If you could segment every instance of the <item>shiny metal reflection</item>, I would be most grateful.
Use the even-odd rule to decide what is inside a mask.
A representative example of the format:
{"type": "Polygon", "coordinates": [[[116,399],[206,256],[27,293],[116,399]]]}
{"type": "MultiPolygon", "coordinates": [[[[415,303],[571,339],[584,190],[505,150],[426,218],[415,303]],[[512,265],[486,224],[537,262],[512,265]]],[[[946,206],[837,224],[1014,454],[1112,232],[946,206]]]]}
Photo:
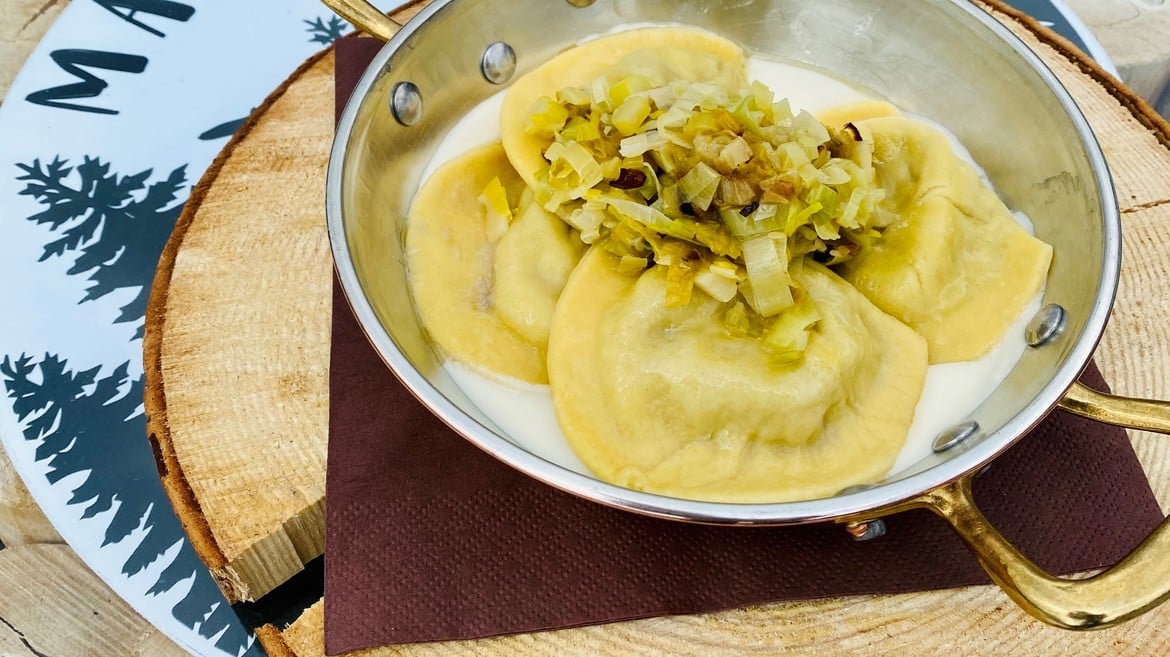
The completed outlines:
{"type": "Polygon", "coordinates": [[[955,426],[940,433],[933,442],[932,448],[935,453],[941,453],[949,450],[968,440],[978,432],[980,428],[978,422],[970,421],[955,426]]]}
{"type": "Polygon", "coordinates": [[[1058,304],[1049,304],[1042,308],[1027,326],[1025,335],[1027,344],[1032,347],[1040,347],[1050,343],[1063,332],[1067,322],[1067,313],[1064,307],[1058,304]]]}
{"type": "Polygon", "coordinates": [[[406,81],[395,84],[391,96],[391,110],[396,120],[404,126],[413,126],[421,120],[423,113],[423,103],[421,94],[417,86],[413,82],[406,81]]]}
{"type": "Polygon", "coordinates": [[[516,69],[516,53],[511,46],[503,42],[497,42],[490,44],[485,50],[480,62],[481,71],[485,79],[494,84],[502,84],[510,80],[516,69]]]}

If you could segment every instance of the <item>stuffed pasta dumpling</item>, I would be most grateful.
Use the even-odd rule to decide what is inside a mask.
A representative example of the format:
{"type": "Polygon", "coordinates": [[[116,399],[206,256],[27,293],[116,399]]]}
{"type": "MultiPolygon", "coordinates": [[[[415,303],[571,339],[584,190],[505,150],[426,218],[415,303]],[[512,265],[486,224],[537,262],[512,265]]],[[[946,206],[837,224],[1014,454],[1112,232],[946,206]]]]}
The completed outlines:
{"type": "Polygon", "coordinates": [[[498,374],[533,383],[547,383],[545,355],[552,312],[560,291],[580,256],[581,245],[570,238],[568,226],[532,203],[521,179],[511,167],[499,143],[473,150],[439,168],[421,188],[411,207],[406,242],[407,262],[414,299],[424,325],[437,345],[453,359],[498,374]]]}
{"type": "Polygon", "coordinates": [[[883,310],[909,325],[929,342],[931,364],[976,360],[998,343],[1029,302],[1043,286],[1052,257],[1052,247],[1024,231],[994,191],[983,182],[974,168],[955,154],[946,135],[926,123],[902,117],[887,117],[858,122],[859,133],[873,142],[873,160],[879,182],[886,190],[885,208],[899,217],[881,236],[840,267],[843,277],[883,310]]]}
{"type": "Polygon", "coordinates": [[[615,257],[594,247],[571,275],[554,315],[548,357],[550,382],[558,420],[568,441],[585,464],[603,480],[640,490],[695,499],[732,502],[778,502],[830,496],[849,486],[880,480],[893,464],[905,440],[924,381],[928,356],[921,336],[885,314],[832,272],[810,261],[795,276],[822,316],[800,361],[777,366],[758,339],[729,337],[720,321],[725,305],[698,293],[685,306],[667,307],[665,267],[654,267],[637,277],[619,272],[615,257]]]}

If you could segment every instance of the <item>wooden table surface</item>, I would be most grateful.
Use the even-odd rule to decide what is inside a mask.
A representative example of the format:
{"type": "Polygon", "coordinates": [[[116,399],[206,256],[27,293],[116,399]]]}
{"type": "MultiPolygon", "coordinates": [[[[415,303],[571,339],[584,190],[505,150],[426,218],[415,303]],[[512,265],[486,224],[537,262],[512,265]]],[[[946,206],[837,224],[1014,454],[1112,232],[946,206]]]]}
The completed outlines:
{"type": "MultiPolygon", "coordinates": [[[[589,654],[606,646],[623,645],[638,653],[702,651],[706,654],[814,653],[831,645],[833,654],[874,653],[877,641],[919,654],[949,651],[1013,654],[1082,654],[1073,635],[1037,626],[1004,607],[1011,605],[991,587],[974,587],[919,596],[889,596],[882,604],[883,614],[872,614],[873,600],[867,597],[783,605],[786,625],[802,628],[800,635],[761,644],[759,637],[775,630],[776,605],[689,619],[655,619],[599,628],[549,633],[537,642],[514,638],[463,646],[456,650],[500,655],[532,652],[589,654]],[[983,615],[955,613],[985,608],[983,615]],[[1020,640],[1020,627],[1028,631],[1028,639],[1020,640]],[[654,645],[640,645],[655,636],[654,645]]],[[[0,540],[9,546],[0,557],[0,655],[19,655],[182,654],[179,649],[147,625],[90,574],[67,547],[48,544],[61,542],[29,497],[0,450],[0,540]]],[[[1151,358],[1170,349],[1170,296],[1164,290],[1165,255],[1147,267],[1127,267],[1121,284],[1130,291],[1116,309],[1114,322],[1098,354],[1107,376],[1121,393],[1170,398],[1165,358],[1151,358]]],[[[1123,74],[1129,73],[1141,90],[1162,88],[1170,74],[1170,9],[1153,0],[1112,0],[1093,2],[1071,0],[1113,55],[1123,74]]],[[[69,0],[0,0],[0,96],[4,93],[29,52],[69,0]]],[[[1140,205],[1167,203],[1165,197],[1137,203],[1127,217],[1126,262],[1149,262],[1144,250],[1165,242],[1164,218],[1149,216],[1140,205]]],[[[1170,641],[1164,628],[1170,614],[1163,611],[1136,622],[1137,629],[1092,640],[1093,646],[1113,645],[1117,652],[1142,655],[1170,641]]],[[[1170,440],[1138,435],[1133,439],[1164,509],[1170,508],[1170,440]]],[[[301,655],[318,651],[319,616],[310,615],[287,637],[301,655]]],[[[442,651],[424,646],[420,652],[442,651]]]]}

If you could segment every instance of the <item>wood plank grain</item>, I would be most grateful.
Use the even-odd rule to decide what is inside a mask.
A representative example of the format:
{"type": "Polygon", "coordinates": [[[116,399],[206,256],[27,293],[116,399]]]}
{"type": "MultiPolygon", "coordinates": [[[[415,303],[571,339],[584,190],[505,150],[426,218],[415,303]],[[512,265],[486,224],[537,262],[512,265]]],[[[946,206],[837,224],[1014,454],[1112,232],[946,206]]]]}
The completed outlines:
{"type": "Polygon", "coordinates": [[[69,0],[4,0],[0,5],[0,99],[4,96],[29,54],[64,8],[68,5],[69,0]]]}
{"type": "Polygon", "coordinates": [[[148,624],[92,573],[68,547],[63,545],[37,545],[0,550],[0,580],[3,584],[3,593],[0,597],[0,655],[26,657],[66,656],[73,657],[107,657],[111,655],[166,657],[179,657],[188,653],[148,624]]]}
{"type": "Polygon", "coordinates": [[[63,540],[36,503],[5,453],[0,447],[0,544],[11,547],[21,545],[44,543],[62,543],[63,540]]]}
{"type": "MultiPolygon", "coordinates": [[[[562,657],[702,655],[706,657],[733,657],[753,655],[830,656],[933,655],[952,654],[973,657],[1001,657],[1007,655],[1050,655],[1064,657],[1144,657],[1166,654],[1170,647],[1170,608],[1164,607],[1117,629],[1088,633],[1073,633],[1045,626],[1025,615],[997,588],[987,586],[894,596],[868,596],[764,605],[714,614],[660,618],[598,626],[472,641],[389,646],[349,654],[353,657],[532,657],[555,655],[562,657]]],[[[324,657],[324,604],[319,602],[283,632],[284,645],[297,657],[324,657]]]]}

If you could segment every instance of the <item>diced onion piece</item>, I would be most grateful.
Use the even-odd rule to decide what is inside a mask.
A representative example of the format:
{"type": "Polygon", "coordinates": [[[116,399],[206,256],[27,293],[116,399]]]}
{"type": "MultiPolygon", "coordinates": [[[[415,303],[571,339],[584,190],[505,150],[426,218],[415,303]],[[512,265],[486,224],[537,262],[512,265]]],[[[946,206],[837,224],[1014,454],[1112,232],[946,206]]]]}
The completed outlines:
{"type": "Polygon", "coordinates": [[[695,234],[694,227],[686,221],[673,219],[653,207],[645,205],[641,202],[622,196],[617,192],[605,194],[592,190],[585,194],[586,199],[604,204],[619,215],[651,230],[664,235],[691,242],[695,241],[695,234]]]}
{"type": "Polygon", "coordinates": [[[639,75],[631,75],[610,86],[608,93],[608,97],[611,107],[618,107],[635,94],[640,94],[649,90],[654,86],[651,81],[644,77],[639,75]]]}
{"type": "Polygon", "coordinates": [[[485,229],[489,242],[498,241],[508,229],[512,221],[513,216],[504,187],[498,177],[494,177],[487,185],[478,198],[479,203],[485,208],[485,229]]]}
{"type": "Polygon", "coordinates": [[[610,118],[610,122],[624,138],[638,132],[642,125],[649,115],[651,110],[650,102],[644,95],[630,95],[613,112],[610,118]]]}
{"type": "Polygon", "coordinates": [[[699,135],[705,135],[717,132],[720,130],[718,118],[711,112],[694,112],[688,119],[683,129],[683,135],[687,138],[692,140],[699,135]]]}
{"type": "Polygon", "coordinates": [[[731,177],[725,177],[720,181],[719,190],[720,199],[723,204],[739,206],[746,206],[752,203],[756,200],[757,195],[751,184],[741,178],[731,177]]]}
{"type": "Polygon", "coordinates": [[[830,138],[827,128],[810,113],[802,110],[792,121],[793,127],[797,134],[808,138],[811,143],[818,145],[828,142],[830,138]]]}
{"type": "Polygon", "coordinates": [[[679,180],[679,189],[685,202],[690,203],[694,206],[703,210],[708,210],[715,196],[722,178],[719,173],[703,162],[700,162],[679,180]]]}
{"type": "Polygon", "coordinates": [[[847,201],[841,213],[840,220],[841,224],[846,226],[858,224],[858,216],[865,194],[859,190],[854,190],[847,201]]]}
{"type": "Polygon", "coordinates": [[[618,265],[618,272],[625,274],[635,274],[640,273],[645,270],[649,263],[647,259],[628,255],[624,255],[620,257],[618,265]]]}
{"type": "Polygon", "coordinates": [[[782,143],[777,146],[777,154],[781,168],[788,170],[796,170],[805,165],[811,164],[811,160],[808,154],[800,144],[791,141],[782,143]]]}
{"type": "Polygon", "coordinates": [[[799,360],[807,347],[812,329],[821,318],[820,314],[808,293],[802,293],[794,305],[779,316],[764,336],[763,340],[771,355],[772,363],[785,364],[799,360]]]}
{"type": "Polygon", "coordinates": [[[794,118],[790,102],[787,98],[785,98],[773,103],[773,118],[776,123],[789,122],[794,118]]]}
{"type": "Polygon", "coordinates": [[[595,124],[586,118],[578,116],[571,118],[560,132],[560,137],[564,140],[570,141],[585,142],[595,141],[602,138],[602,134],[598,125],[595,124]]]}
{"type": "Polygon", "coordinates": [[[725,259],[720,258],[712,262],[709,269],[712,273],[737,282],[743,280],[738,267],[735,263],[725,259]]]}
{"type": "Polygon", "coordinates": [[[613,109],[608,104],[609,88],[609,84],[603,75],[593,80],[590,86],[590,92],[592,96],[594,107],[607,111],[613,109]]]}
{"type": "Polygon", "coordinates": [[[603,180],[602,167],[580,143],[571,142],[555,142],[545,151],[545,157],[550,163],[548,178],[548,184],[555,188],[566,191],[571,198],[579,198],[587,191],[603,180]]]}
{"type": "Polygon", "coordinates": [[[723,319],[723,328],[726,333],[733,337],[748,337],[751,331],[751,323],[748,316],[746,307],[740,302],[736,302],[724,312],[723,319]]]}
{"type": "Polygon", "coordinates": [[[698,272],[695,276],[694,284],[718,302],[727,302],[732,300],[738,292],[738,286],[736,281],[714,272],[710,268],[698,272]]]}
{"type": "Polygon", "coordinates": [[[561,103],[581,107],[587,107],[591,105],[592,99],[588,90],[578,87],[566,87],[559,90],[557,94],[557,101],[561,103]]]}
{"type": "Polygon", "coordinates": [[[526,130],[529,134],[542,138],[552,139],[555,135],[565,124],[569,117],[569,111],[559,103],[546,96],[542,96],[535,103],[529,114],[526,130]]]}
{"type": "Polygon", "coordinates": [[[852,179],[850,173],[840,164],[848,160],[834,160],[820,169],[820,173],[819,178],[820,182],[826,185],[841,185],[849,183],[852,179]]]}
{"type": "Polygon", "coordinates": [[[786,248],[786,238],[783,233],[775,233],[749,239],[743,243],[743,254],[752,296],[750,300],[757,313],[765,317],[775,316],[792,306],[794,302],[790,286],[786,248]]]}
{"type": "Polygon", "coordinates": [[[618,157],[613,157],[601,163],[603,178],[607,180],[615,180],[620,176],[623,165],[622,159],[618,157]]]}
{"type": "Polygon", "coordinates": [[[649,151],[663,148],[668,143],[659,130],[650,130],[645,132],[629,136],[621,140],[619,148],[619,152],[621,156],[626,158],[639,156],[649,151]]]}
{"type": "Polygon", "coordinates": [[[738,136],[730,142],[721,150],[719,158],[724,165],[733,170],[737,169],[747,163],[753,156],[753,152],[750,146],[742,136],[738,136]]]}
{"type": "Polygon", "coordinates": [[[599,204],[586,203],[582,206],[573,210],[566,221],[573,227],[580,231],[580,238],[584,244],[593,244],[600,236],[600,228],[605,217],[604,206],[599,204]]]}

